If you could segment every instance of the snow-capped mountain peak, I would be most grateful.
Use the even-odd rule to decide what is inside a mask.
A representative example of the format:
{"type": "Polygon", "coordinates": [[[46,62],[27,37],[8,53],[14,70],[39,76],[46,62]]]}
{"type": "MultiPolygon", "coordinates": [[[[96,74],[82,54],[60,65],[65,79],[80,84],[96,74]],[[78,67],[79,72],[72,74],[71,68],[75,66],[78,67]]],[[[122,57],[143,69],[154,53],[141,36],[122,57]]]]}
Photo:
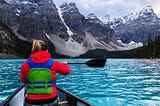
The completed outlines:
{"type": "Polygon", "coordinates": [[[156,21],[150,21],[157,19],[153,9],[149,6],[141,11],[136,13],[132,13],[124,17],[120,18],[113,18],[108,15],[106,15],[103,22],[93,13],[86,16],[86,17],[80,13],[75,3],[63,3],[58,9],[54,3],[54,0],[5,0],[8,4],[4,6],[1,11],[3,11],[0,18],[16,32],[14,33],[23,34],[19,36],[29,38],[46,39],[52,42],[54,45],[57,53],[70,56],[77,56],[91,49],[95,49],[99,48],[108,50],[112,51],[113,50],[127,50],[142,46],[140,42],[144,43],[148,40],[148,36],[155,33],[154,31],[158,29],[160,25],[155,24],[156,21]],[[47,36],[41,36],[45,34],[47,36]],[[121,42],[117,42],[118,39],[121,42]],[[14,27],[17,26],[17,28],[14,27]],[[112,27],[109,26],[114,26],[112,27]]]}
{"type": "Polygon", "coordinates": [[[97,16],[93,13],[91,13],[87,15],[86,18],[87,19],[97,19],[97,16]]]}
{"type": "Polygon", "coordinates": [[[108,15],[104,15],[106,16],[102,18],[101,21],[105,24],[111,24],[111,22],[114,22],[115,18],[110,17],[110,15],[106,14],[108,15]]]}
{"type": "Polygon", "coordinates": [[[67,14],[67,12],[72,13],[79,13],[79,11],[75,3],[73,2],[69,3],[65,3],[60,6],[62,13],[66,12],[67,14]]]}
{"type": "Polygon", "coordinates": [[[103,22],[93,13],[91,13],[87,15],[86,18],[90,23],[94,23],[103,24],[103,22]]]}
{"type": "Polygon", "coordinates": [[[153,40],[160,32],[160,30],[158,30],[160,25],[160,20],[155,13],[151,6],[147,6],[140,11],[135,13],[132,13],[121,18],[118,18],[110,21],[108,17],[104,18],[109,22],[107,24],[111,25],[115,31],[115,33],[117,37],[118,40],[119,38],[122,42],[129,43],[132,41],[137,42],[135,43],[142,42],[144,44],[146,44],[148,41],[148,39],[152,39],[153,40]]]}
{"type": "Polygon", "coordinates": [[[148,6],[144,8],[140,11],[140,14],[143,14],[154,13],[154,11],[151,6],[148,6]]]}
{"type": "Polygon", "coordinates": [[[125,23],[136,20],[138,17],[138,13],[134,13],[136,14],[132,13],[122,18],[122,20],[125,20],[125,22],[123,21],[121,22],[125,23]]]}
{"type": "Polygon", "coordinates": [[[151,6],[148,6],[144,8],[140,11],[136,13],[132,13],[125,16],[121,18],[116,18],[118,19],[114,18],[113,18],[108,15],[106,15],[103,19],[102,17],[102,22],[105,24],[109,24],[114,27],[115,26],[116,26],[122,23],[122,24],[131,23],[129,22],[134,21],[138,19],[142,21],[151,21],[149,20],[155,21],[157,17],[155,13],[154,12],[154,11],[151,6]]]}

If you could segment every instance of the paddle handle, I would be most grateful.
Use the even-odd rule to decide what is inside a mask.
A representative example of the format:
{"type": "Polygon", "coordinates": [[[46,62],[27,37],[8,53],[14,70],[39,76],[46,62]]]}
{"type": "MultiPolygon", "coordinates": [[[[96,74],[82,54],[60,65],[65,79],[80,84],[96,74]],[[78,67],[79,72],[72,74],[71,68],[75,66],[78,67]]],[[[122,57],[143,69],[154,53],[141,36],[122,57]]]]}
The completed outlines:
{"type": "Polygon", "coordinates": [[[69,101],[67,101],[62,101],[57,103],[60,105],[69,103],[67,102],[69,101]]]}

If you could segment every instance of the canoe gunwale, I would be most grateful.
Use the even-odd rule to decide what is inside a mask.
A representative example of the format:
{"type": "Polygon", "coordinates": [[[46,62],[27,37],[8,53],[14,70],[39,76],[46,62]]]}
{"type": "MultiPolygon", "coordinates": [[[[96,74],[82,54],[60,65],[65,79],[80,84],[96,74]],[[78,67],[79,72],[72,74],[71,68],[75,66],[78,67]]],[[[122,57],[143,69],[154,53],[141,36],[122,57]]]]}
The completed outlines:
{"type": "MultiPolygon", "coordinates": [[[[63,93],[67,96],[73,97],[73,98],[77,100],[75,101],[78,101],[84,104],[86,105],[84,106],[94,106],[92,105],[86,101],[81,99],[81,98],[78,97],[67,91],[63,89],[61,89],[61,88],[56,86],[57,91],[59,91],[63,93]]],[[[10,101],[12,100],[15,95],[25,87],[25,85],[23,85],[19,87],[14,91],[16,92],[14,92],[10,95],[6,98],[8,99],[4,99],[6,100],[2,102],[2,106],[9,106],[10,101]]]]}
{"type": "Polygon", "coordinates": [[[21,86],[14,91],[16,92],[14,92],[9,96],[7,98],[2,104],[2,106],[9,106],[8,102],[9,104],[9,100],[10,102],[11,100],[19,91],[25,87],[25,85],[23,85],[21,86]]]}

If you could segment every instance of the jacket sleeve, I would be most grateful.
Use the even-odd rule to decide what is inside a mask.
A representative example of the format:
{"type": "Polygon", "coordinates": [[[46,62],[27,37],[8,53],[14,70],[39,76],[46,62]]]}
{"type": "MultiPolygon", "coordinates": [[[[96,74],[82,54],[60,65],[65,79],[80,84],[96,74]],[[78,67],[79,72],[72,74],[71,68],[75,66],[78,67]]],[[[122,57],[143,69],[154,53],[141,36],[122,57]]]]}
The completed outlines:
{"type": "Polygon", "coordinates": [[[25,85],[27,81],[27,79],[28,73],[30,68],[29,64],[26,62],[24,62],[21,66],[21,70],[20,75],[21,80],[25,85]]]}
{"type": "Polygon", "coordinates": [[[57,72],[61,74],[66,75],[70,74],[71,70],[68,64],[64,64],[57,61],[54,61],[53,66],[52,64],[52,69],[50,70],[55,70],[57,72]]]}

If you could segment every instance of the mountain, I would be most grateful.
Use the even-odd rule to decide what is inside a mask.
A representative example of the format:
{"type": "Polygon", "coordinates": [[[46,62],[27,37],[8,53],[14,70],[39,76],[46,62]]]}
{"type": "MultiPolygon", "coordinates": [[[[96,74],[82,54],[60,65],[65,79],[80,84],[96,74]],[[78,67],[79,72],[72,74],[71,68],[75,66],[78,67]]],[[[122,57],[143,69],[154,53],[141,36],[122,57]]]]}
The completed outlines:
{"type": "Polygon", "coordinates": [[[56,47],[56,51],[57,51],[62,54],[66,54],[66,53],[71,56],[78,56],[88,51],[88,50],[95,49],[100,48],[98,49],[116,50],[121,46],[115,43],[117,43],[117,42],[115,38],[114,31],[114,30],[109,27],[102,25],[104,24],[99,23],[95,23],[95,21],[91,22],[90,20],[92,20],[90,17],[86,18],[85,16],[80,13],[75,3],[65,3],[58,7],[58,13],[60,17],[62,23],[63,23],[67,30],[66,32],[67,32],[69,36],[51,36],[49,39],[54,43],[56,47]],[[61,39],[62,38],[64,39],[61,39]]]}
{"type": "Polygon", "coordinates": [[[151,6],[149,6],[136,13],[132,13],[124,17],[120,18],[113,18],[108,15],[106,15],[103,19],[99,19],[94,13],[91,13],[86,16],[80,13],[75,3],[71,2],[72,3],[65,3],[58,7],[55,5],[53,0],[0,0],[0,20],[12,30],[12,31],[19,40],[25,41],[29,39],[41,39],[47,42],[53,55],[57,55],[59,56],[63,55],[73,57],[77,57],[83,54],[88,52],[89,54],[93,51],[100,52],[104,49],[108,51],[117,51],[128,50],[136,48],[141,46],[149,41],[154,39],[159,34],[160,30],[160,20],[154,12],[151,6]]]}
{"type": "Polygon", "coordinates": [[[97,17],[97,20],[95,15],[94,19],[91,14],[87,17],[86,17],[80,13],[75,3],[65,3],[58,7],[54,4],[53,0],[1,0],[0,3],[0,10],[1,14],[0,16],[0,20],[8,26],[16,35],[19,38],[23,40],[26,39],[40,39],[51,42],[50,46],[51,46],[53,50],[55,47],[56,52],[62,55],[65,55],[73,57],[78,56],[88,51],[88,50],[97,49],[115,50],[119,50],[124,47],[117,42],[114,30],[108,26],[104,25],[97,17]]]}
{"type": "Polygon", "coordinates": [[[115,34],[118,40],[120,40],[124,43],[128,43],[133,41],[137,43],[142,42],[140,43],[146,44],[149,40],[153,40],[160,32],[160,20],[155,13],[151,6],[146,6],[148,7],[144,8],[140,11],[136,13],[132,13],[122,18],[113,18],[108,15],[106,15],[106,17],[102,19],[104,23],[104,24],[109,25],[115,30],[115,34]]]}

